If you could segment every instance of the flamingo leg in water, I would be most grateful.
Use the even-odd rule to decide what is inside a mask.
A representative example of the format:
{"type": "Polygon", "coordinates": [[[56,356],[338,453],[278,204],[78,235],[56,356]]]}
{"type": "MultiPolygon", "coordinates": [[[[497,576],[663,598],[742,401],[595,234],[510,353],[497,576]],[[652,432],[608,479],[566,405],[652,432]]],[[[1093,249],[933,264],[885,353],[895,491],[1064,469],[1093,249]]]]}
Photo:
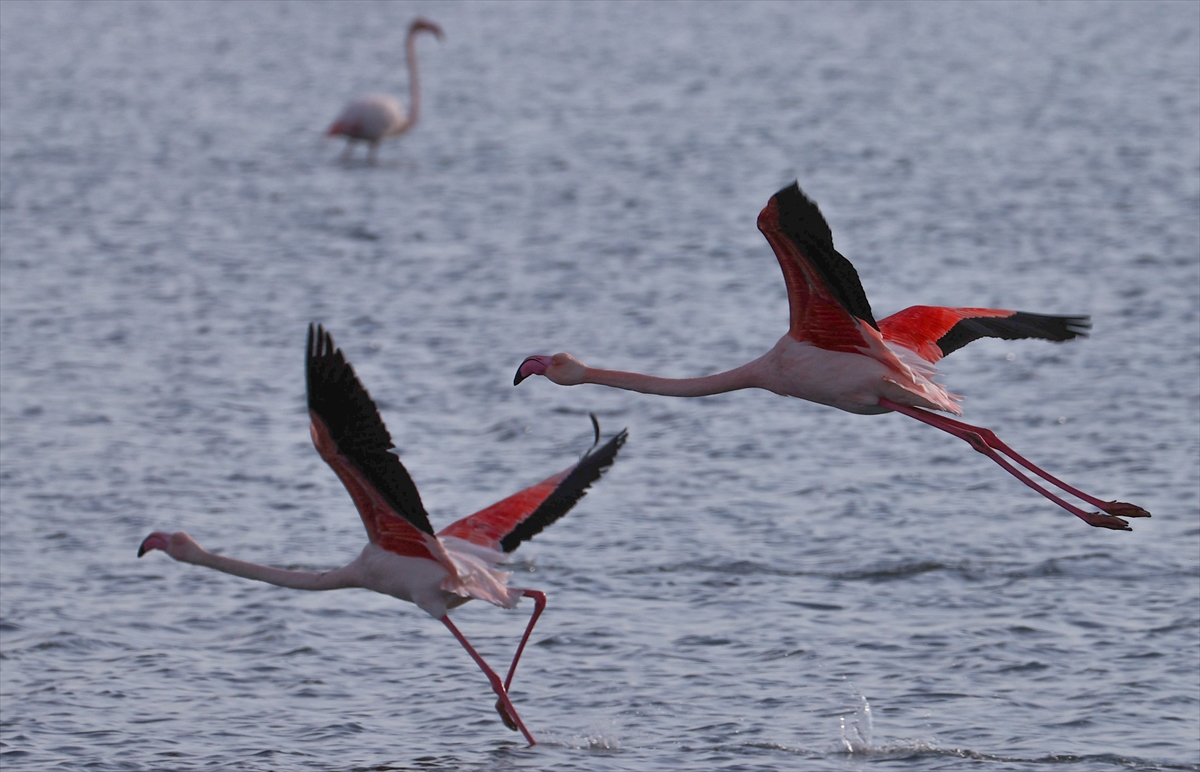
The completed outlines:
{"type": "MultiPolygon", "coordinates": [[[[533,597],[536,605],[514,656],[504,683],[504,689],[507,694],[513,679],[517,665],[536,622],[546,607],[546,595],[542,592],[528,589],[523,591],[523,597],[533,597]]],[[[497,699],[496,708],[500,716],[507,727],[515,731],[518,729],[518,725],[507,712],[503,700],[497,699]]]]}
{"type": "Polygon", "coordinates": [[[917,408],[906,406],[881,398],[879,405],[916,419],[966,441],[977,451],[986,455],[1023,483],[1091,525],[1118,530],[1130,530],[1128,524],[1116,516],[1133,517],[1150,517],[1149,513],[1137,506],[1122,502],[1105,502],[1064,483],[1019,455],[1004,443],[989,429],[968,424],[917,408]],[[1051,484],[1099,508],[1108,514],[1086,512],[1045,489],[1012,465],[1001,454],[1005,455],[1051,484]]]}
{"type": "Polygon", "coordinates": [[[529,743],[530,747],[535,746],[536,742],[523,723],[512,704],[499,677],[485,662],[446,615],[441,620],[484,672],[508,714],[529,743]]]}
{"type": "Polygon", "coordinates": [[[544,610],[547,602],[546,596],[543,592],[535,590],[523,590],[523,597],[530,597],[534,599],[536,605],[515,654],[505,681],[504,685],[506,692],[511,684],[517,665],[536,622],[544,610]]]}

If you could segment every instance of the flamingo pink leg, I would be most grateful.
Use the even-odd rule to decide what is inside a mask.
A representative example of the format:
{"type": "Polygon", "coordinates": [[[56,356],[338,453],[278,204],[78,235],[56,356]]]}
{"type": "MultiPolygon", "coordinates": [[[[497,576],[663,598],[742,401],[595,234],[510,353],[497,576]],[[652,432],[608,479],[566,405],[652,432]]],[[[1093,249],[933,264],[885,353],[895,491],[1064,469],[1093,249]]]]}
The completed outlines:
{"type": "Polygon", "coordinates": [[[903,405],[881,398],[879,405],[909,416],[966,441],[977,451],[986,455],[1023,483],[1091,525],[1118,530],[1130,530],[1128,524],[1115,515],[1127,517],[1150,517],[1149,513],[1137,506],[1122,502],[1104,502],[1064,483],[1025,459],[1006,445],[989,429],[968,424],[917,408],[903,405]],[[1026,476],[1006,460],[1001,453],[1048,482],[1088,503],[1098,507],[1108,514],[1086,512],[1070,504],[1047,490],[1026,476]]]}
{"type": "Polygon", "coordinates": [[[516,651],[504,684],[505,690],[509,690],[517,665],[536,622],[546,607],[547,599],[544,592],[525,589],[522,597],[530,597],[534,599],[536,605],[523,636],[516,651]]]}
{"type": "Polygon", "coordinates": [[[529,743],[530,747],[535,746],[536,742],[519,717],[508,696],[504,686],[499,677],[486,663],[446,615],[442,617],[442,621],[485,673],[492,687],[512,719],[529,743]]]}
{"type": "MultiPolygon", "coordinates": [[[[504,682],[504,687],[506,694],[510,687],[519,660],[534,626],[546,606],[546,595],[539,591],[525,589],[522,596],[534,598],[536,606],[517,649],[504,682]]],[[[517,724],[507,712],[503,700],[498,700],[495,707],[506,726],[514,731],[518,728],[517,724]]]]}

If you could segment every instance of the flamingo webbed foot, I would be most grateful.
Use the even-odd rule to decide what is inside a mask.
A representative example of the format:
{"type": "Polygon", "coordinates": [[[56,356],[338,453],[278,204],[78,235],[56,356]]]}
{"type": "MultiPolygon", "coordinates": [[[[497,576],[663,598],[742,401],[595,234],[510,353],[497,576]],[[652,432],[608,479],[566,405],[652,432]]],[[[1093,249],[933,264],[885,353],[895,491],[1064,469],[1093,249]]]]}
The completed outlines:
{"type": "Polygon", "coordinates": [[[1150,513],[1142,508],[1129,503],[1115,501],[1111,501],[1106,504],[1101,506],[1102,510],[1110,515],[1122,517],[1136,518],[1143,517],[1151,517],[1150,513]]]}
{"type": "Polygon", "coordinates": [[[1084,512],[1078,516],[1091,526],[1125,531],[1133,531],[1127,522],[1115,516],[1098,512],[1084,512]]]}
{"type": "Polygon", "coordinates": [[[519,726],[509,713],[504,704],[502,699],[498,699],[495,705],[496,709],[500,716],[505,726],[512,731],[519,731],[519,726]]]}

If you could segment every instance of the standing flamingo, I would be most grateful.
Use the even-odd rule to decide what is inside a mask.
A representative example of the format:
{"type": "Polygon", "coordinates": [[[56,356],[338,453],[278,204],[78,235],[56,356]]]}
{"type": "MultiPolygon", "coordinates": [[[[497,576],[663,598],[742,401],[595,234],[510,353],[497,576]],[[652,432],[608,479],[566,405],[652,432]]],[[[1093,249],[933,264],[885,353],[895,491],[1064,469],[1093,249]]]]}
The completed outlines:
{"type": "Polygon", "coordinates": [[[398,136],[409,130],[417,121],[419,115],[420,97],[419,80],[415,44],[416,35],[423,31],[433,33],[439,40],[443,38],[443,32],[437,24],[418,17],[410,24],[405,43],[407,65],[409,74],[411,113],[406,115],[404,108],[395,97],[384,94],[372,94],[353,101],[345,106],[327,132],[327,136],[345,135],[348,140],[342,159],[349,159],[355,142],[362,140],[369,143],[369,162],[374,163],[379,144],[383,139],[398,136]]]}
{"type": "Polygon", "coordinates": [[[317,450],[345,485],[366,527],[369,542],[356,559],[342,568],[323,572],[285,570],[229,558],[203,550],[187,533],[152,532],[139,546],[138,557],[158,548],[176,560],[283,587],[306,590],[365,588],[411,602],[442,622],[486,674],[498,698],[496,707],[504,723],[512,730],[520,729],[531,746],[536,743],[507,696],[521,654],[547,599],[541,591],[506,587],[509,574],[496,568],[506,555],[566,514],[613,462],[627,435],[623,430],[597,451],[600,427],[592,415],[597,442],[577,464],[449,526],[435,535],[414,483],[392,448],[392,441],[374,403],[328,333],[310,325],[307,352],[307,384],[311,434],[317,450]],[[536,604],[503,683],[450,620],[447,611],[475,598],[513,609],[522,597],[532,597],[536,604]]]}
{"type": "Polygon", "coordinates": [[[783,270],[790,305],[790,329],[768,353],[738,368],[704,377],[673,379],[589,367],[566,353],[525,358],[515,375],[514,386],[530,375],[542,375],[561,385],[592,383],[650,394],[693,397],[749,388],[760,388],[860,414],[902,413],[963,439],[1024,483],[1093,526],[1130,531],[1122,517],[1150,517],[1148,512],[1132,504],[1103,501],[1065,484],[1014,452],[991,431],[926,411],[940,410],[961,416],[956,397],[934,381],[936,361],[982,336],[1006,339],[1037,338],[1062,342],[1085,334],[1090,327],[1089,317],[1042,315],[996,309],[913,306],[876,323],[857,273],[849,261],[834,249],[830,228],[814,203],[794,183],[773,196],[758,217],[757,225],[772,247],[783,270]],[[1108,513],[1089,513],[1061,499],[1021,472],[1008,459],[1070,494],[1108,513]]]}

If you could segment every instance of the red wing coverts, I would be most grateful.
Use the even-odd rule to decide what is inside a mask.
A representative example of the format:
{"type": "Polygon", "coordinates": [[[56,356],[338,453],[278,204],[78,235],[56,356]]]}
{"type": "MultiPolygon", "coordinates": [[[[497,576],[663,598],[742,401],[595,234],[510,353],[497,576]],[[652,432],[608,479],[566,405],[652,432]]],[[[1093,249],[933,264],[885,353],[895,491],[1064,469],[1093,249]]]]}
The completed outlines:
{"type": "MultiPolygon", "coordinates": [[[[506,552],[511,552],[567,513],[585,494],[587,490],[613,462],[617,453],[626,440],[627,432],[622,430],[602,447],[587,454],[574,466],[470,516],[457,521],[440,532],[438,536],[453,536],[506,552]]],[[[593,415],[597,444],[599,441],[599,427],[593,415]]]]}
{"type": "Polygon", "coordinates": [[[991,337],[1009,340],[1035,338],[1060,342],[1087,335],[1091,325],[1089,316],[1055,316],[996,309],[913,306],[880,321],[880,330],[885,339],[910,349],[931,363],[935,363],[945,356],[979,338],[991,337]]]}
{"type": "Polygon", "coordinates": [[[852,264],[834,248],[830,229],[816,205],[794,183],[774,195],[759,215],[758,226],[772,247],[783,271],[788,291],[791,320],[790,334],[798,340],[808,341],[828,350],[851,352],[867,344],[857,326],[856,319],[879,329],[858,275],[852,264]]]}
{"type": "Polygon", "coordinates": [[[314,440],[321,455],[339,476],[356,504],[372,542],[397,553],[431,557],[423,533],[432,536],[433,531],[415,485],[397,456],[389,451],[394,445],[373,401],[339,350],[335,349],[331,335],[318,326],[310,325],[306,366],[309,411],[313,419],[314,440]],[[324,438],[331,441],[333,447],[322,447],[324,438]]]}

